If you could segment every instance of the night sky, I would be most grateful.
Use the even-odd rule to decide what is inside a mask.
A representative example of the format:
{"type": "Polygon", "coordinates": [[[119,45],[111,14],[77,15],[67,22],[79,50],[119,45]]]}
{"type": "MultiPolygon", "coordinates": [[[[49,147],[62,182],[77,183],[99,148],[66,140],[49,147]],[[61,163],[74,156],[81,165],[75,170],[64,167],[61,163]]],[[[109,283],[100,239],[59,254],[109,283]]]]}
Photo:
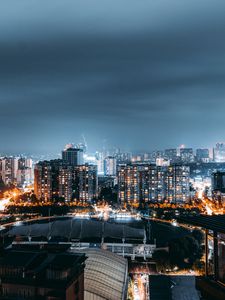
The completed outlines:
{"type": "Polygon", "coordinates": [[[0,152],[29,152],[42,153],[58,151],[68,142],[80,142],[82,133],[85,135],[90,151],[102,148],[103,142],[110,146],[114,145],[129,150],[151,150],[177,146],[182,143],[192,147],[211,146],[218,141],[225,140],[225,0],[110,0],[2,0],[0,6],[0,152]]]}

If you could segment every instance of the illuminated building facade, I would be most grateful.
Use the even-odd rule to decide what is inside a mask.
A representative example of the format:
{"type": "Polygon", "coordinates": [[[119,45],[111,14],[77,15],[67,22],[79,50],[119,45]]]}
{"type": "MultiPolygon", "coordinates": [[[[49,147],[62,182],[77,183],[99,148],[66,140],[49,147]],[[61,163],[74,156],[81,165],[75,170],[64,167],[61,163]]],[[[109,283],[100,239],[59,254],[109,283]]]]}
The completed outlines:
{"type": "Polygon", "coordinates": [[[182,203],[186,202],[189,198],[190,194],[190,169],[188,166],[180,165],[172,165],[167,168],[165,172],[164,185],[165,183],[165,198],[168,202],[173,203],[182,203]]]}
{"type": "Polygon", "coordinates": [[[116,176],[116,170],[117,162],[115,157],[111,156],[107,156],[104,161],[104,175],[109,176],[116,176]]]}
{"type": "Polygon", "coordinates": [[[160,202],[163,200],[164,196],[164,192],[163,185],[164,175],[163,168],[152,164],[148,164],[150,165],[146,165],[140,166],[139,170],[140,186],[140,202],[143,203],[148,203],[149,201],[154,202],[160,202]]]}
{"type": "Polygon", "coordinates": [[[94,165],[90,165],[86,164],[76,168],[75,172],[78,173],[75,177],[75,183],[77,179],[78,185],[78,198],[79,202],[85,203],[89,202],[94,199],[93,198],[97,197],[98,180],[97,173],[97,167],[94,165]]]}
{"type": "Polygon", "coordinates": [[[16,159],[13,157],[3,157],[5,158],[1,158],[1,177],[5,185],[10,185],[15,183],[16,178],[16,174],[18,167],[18,159],[16,159]]]}
{"type": "Polygon", "coordinates": [[[34,191],[37,198],[44,201],[60,200],[69,201],[76,201],[84,203],[91,201],[97,194],[97,187],[98,183],[97,176],[97,167],[93,165],[88,165],[88,164],[77,166],[71,166],[66,164],[61,160],[54,160],[50,161],[45,161],[37,163],[35,166],[34,191]]]}
{"type": "Polygon", "coordinates": [[[133,205],[138,205],[147,203],[151,201],[155,202],[162,201],[164,197],[164,190],[163,186],[164,176],[163,168],[157,166],[153,164],[131,164],[127,165],[118,165],[118,197],[119,201],[122,205],[126,204],[133,205]]]}
{"type": "Polygon", "coordinates": [[[59,178],[58,173],[59,175],[59,168],[63,161],[59,160],[52,160],[50,161],[42,161],[35,165],[34,172],[34,192],[37,198],[40,200],[44,201],[57,200],[59,195],[58,182],[59,178]]]}
{"type": "Polygon", "coordinates": [[[140,194],[140,185],[139,170],[139,166],[137,165],[130,164],[128,165],[119,165],[118,168],[118,197],[119,201],[123,206],[127,204],[130,205],[135,205],[139,204],[140,194]]]}
{"type": "Polygon", "coordinates": [[[118,200],[122,206],[129,205],[143,205],[150,202],[161,202],[165,200],[172,203],[183,203],[189,199],[190,192],[189,191],[189,186],[190,172],[189,167],[180,165],[175,165],[164,167],[158,166],[154,164],[131,164],[127,165],[118,165],[118,200]]]}
{"type": "Polygon", "coordinates": [[[29,159],[21,157],[13,157],[9,156],[11,157],[4,157],[0,158],[0,176],[5,185],[16,185],[21,186],[25,184],[25,183],[30,184],[33,182],[33,163],[31,159],[29,159]]]}

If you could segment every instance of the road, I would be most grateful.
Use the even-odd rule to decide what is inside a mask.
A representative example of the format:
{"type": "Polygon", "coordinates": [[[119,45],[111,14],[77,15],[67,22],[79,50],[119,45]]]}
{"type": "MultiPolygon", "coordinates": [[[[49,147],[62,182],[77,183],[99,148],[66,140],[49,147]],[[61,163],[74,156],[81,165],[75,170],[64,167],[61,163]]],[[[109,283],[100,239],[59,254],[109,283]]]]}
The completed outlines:
{"type": "Polygon", "coordinates": [[[148,290],[149,286],[148,282],[149,278],[147,274],[134,274],[133,277],[133,299],[136,300],[145,300],[149,299],[148,294],[149,296],[149,292],[148,290]]]}

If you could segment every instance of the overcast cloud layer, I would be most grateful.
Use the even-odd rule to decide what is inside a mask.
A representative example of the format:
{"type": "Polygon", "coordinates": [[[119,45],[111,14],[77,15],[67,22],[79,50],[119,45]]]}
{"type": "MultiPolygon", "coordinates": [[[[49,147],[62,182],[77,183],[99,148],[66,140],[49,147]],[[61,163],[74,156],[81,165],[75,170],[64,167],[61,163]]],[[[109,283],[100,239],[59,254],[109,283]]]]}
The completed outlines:
{"type": "Polygon", "coordinates": [[[101,148],[103,140],[107,140],[109,144],[132,150],[173,147],[183,143],[190,147],[212,146],[216,141],[225,140],[225,1],[193,0],[145,0],[141,1],[133,0],[72,0],[2,0],[0,6],[0,152],[11,151],[41,152],[58,151],[67,142],[80,140],[82,133],[86,137],[90,150],[101,148]]]}

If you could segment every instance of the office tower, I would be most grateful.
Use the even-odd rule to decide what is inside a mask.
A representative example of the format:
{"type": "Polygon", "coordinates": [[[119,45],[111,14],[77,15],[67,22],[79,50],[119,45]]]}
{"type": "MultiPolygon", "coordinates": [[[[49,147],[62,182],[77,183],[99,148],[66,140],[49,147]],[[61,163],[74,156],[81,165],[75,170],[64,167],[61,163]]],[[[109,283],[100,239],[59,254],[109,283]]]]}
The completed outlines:
{"type": "Polygon", "coordinates": [[[165,183],[164,181],[165,187],[165,197],[168,202],[175,203],[182,203],[186,202],[189,198],[190,194],[190,169],[188,166],[180,165],[174,165],[167,167],[167,168],[165,172],[165,183]]]}
{"type": "Polygon", "coordinates": [[[115,157],[111,156],[107,156],[104,161],[104,174],[107,176],[116,176],[116,168],[117,162],[115,157]]]}
{"type": "Polygon", "coordinates": [[[216,162],[225,162],[225,143],[217,143],[215,148],[213,148],[213,160],[216,162]]]}
{"type": "Polygon", "coordinates": [[[199,162],[208,163],[209,161],[209,149],[197,149],[196,152],[196,161],[199,162]]]}
{"type": "Polygon", "coordinates": [[[194,156],[193,149],[191,148],[181,148],[180,151],[180,158],[182,163],[190,163],[194,162],[194,156]]]}
{"type": "Polygon", "coordinates": [[[173,148],[174,149],[166,149],[165,152],[164,157],[169,160],[170,160],[171,163],[173,163],[177,162],[178,157],[177,154],[177,149],[173,148]]]}
{"type": "Polygon", "coordinates": [[[62,152],[62,159],[64,163],[68,163],[67,164],[72,166],[81,165],[83,164],[83,149],[74,148],[72,147],[66,146],[66,147],[62,152]]]}

